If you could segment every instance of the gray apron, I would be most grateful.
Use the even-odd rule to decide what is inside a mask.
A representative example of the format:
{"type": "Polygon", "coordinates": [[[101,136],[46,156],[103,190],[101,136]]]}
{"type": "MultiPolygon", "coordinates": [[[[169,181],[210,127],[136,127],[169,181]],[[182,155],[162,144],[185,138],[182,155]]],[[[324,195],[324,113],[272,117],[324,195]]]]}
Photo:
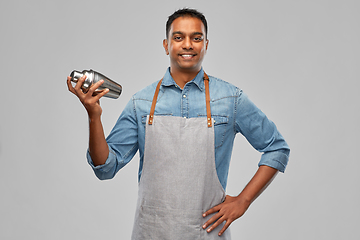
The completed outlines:
{"type": "Polygon", "coordinates": [[[169,116],[154,116],[154,112],[161,81],[159,83],[154,95],[153,104],[146,125],[144,160],[142,173],[139,185],[137,208],[132,236],[132,240],[171,240],[230,239],[230,232],[228,228],[220,238],[218,234],[224,223],[209,233],[201,227],[212,215],[203,218],[202,214],[209,209],[223,202],[225,198],[225,193],[218,179],[215,165],[214,142],[214,130],[211,117],[208,77],[204,73],[207,111],[207,118],[188,118],[169,116]]]}

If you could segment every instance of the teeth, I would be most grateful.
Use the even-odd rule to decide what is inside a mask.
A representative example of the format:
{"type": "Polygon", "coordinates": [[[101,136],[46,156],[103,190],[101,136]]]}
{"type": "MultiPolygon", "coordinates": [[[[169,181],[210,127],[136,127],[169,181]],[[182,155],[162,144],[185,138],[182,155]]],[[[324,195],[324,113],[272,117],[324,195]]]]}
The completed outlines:
{"type": "Polygon", "coordinates": [[[184,57],[192,57],[192,55],[181,55],[184,57]]]}

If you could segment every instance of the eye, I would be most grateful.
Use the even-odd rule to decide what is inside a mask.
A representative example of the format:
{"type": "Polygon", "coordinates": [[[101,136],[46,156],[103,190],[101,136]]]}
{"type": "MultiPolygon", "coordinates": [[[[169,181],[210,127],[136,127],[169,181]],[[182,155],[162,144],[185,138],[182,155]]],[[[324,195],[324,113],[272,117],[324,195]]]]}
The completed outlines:
{"type": "Polygon", "coordinates": [[[172,38],[176,41],[178,41],[182,40],[182,37],[181,36],[175,36],[172,38]]]}
{"type": "Polygon", "coordinates": [[[198,42],[203,40],[203,36],[197,36],[199,37],[194,37],[194,41],[198,41],[198,42]]]}

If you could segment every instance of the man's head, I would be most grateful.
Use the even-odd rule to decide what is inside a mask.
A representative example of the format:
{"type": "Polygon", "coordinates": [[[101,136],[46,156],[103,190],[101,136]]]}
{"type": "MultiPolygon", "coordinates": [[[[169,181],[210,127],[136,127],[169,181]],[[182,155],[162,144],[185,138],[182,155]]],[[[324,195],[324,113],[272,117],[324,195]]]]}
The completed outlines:
{"type": "Polygon", "coordinates": [[[181,9],[172,14],[167,22],[167,38],[162,42],[166,53],[170,58],[170,67],[173,74],[175,71],[179,72],[196,73],[200,71],[202,62],[207,50],[208,45],[208,41],[206,37],[207,33],[207,27],[205,18],[202,14],[195,10],[189,9],[181,9]]]}
{"type": "Polygon", "coordinates": [[[176,11],[171,15],[169,16],[167,21],[166,24],[166,37],[168,40],[170,28],[174,20],[180,17],[190,17],[197,18],[202,21],[205,31],[205,37],[207,40],[207,36],[208,28],[206,19],[204,15],[195,9],[184,8],[176,11]]]}

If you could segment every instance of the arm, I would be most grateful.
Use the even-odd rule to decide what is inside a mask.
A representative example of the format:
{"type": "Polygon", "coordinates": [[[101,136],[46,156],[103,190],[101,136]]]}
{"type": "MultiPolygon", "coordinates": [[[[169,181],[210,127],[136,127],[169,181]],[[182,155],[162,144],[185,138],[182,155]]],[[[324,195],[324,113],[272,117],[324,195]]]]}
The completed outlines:
{"type": "Polygon", "coordinates": [[[214,216],[209,219],[203,226],[204,230],[213,223],[215,223],[207,229],[207,232],[210,232],[214,229],[224,221],[226,221],[226,223],[219,233],[220,236],[229,226],[232,222],[242,216],[246,211],[249,207],[252,202],[263,192],[276,176],[279,170],[263,165],[265,166],[260,166],[254,176],[243,190],[238,196],[234,197],[227,195],[224,202],[218,205],[207,211],[203,214],[203,218],[210,214],[217,212],[214,216]]]}
{"type": "Polygon", "coordinates": [[[80,78],[74,88],[71,84],[71,79],[69,76],[67,79],[67,83],[69,91],[76,95],[79,99],[85,108],[88,114],[89,120],[89,151],[95,166],[104,164],[105,163],[109,153],[109,149],[105,139],[103,128],[101,121],[102,107],[101,109],[99,99],[106,94],[109,90],[107,89],[98,94],[94,96],[94,92],[103,82],[102,80],[96,83],[91,86],[88,92],[84,93],[81,89],[81,87],[86,78],[85,74],[84,76],[80,78]]]}
{"type": "Polygon", "coordinates": [[[105,139],[103,128],[100,117],[93,119],[89,117],[89,152],[95,167],[96,166],[105,164],[106,161],[108,157],[109,151],[108,145],[105,139]]]}
{"type": "Polygon", "coordinates": [[[220,236],[229,226],[232,222],[243,215],[251,204],[266,188],[271,182],[279,171],[283,173],[287,165],[290,149],[282,136],[278,131],[274,123],[269,120],[262,111],[255,106],[241,90],[239,90],[236,104],[235,131],[241,133],[256,150],[263,153],[260,160],[258,170],[254,176],[241,193],[236,197],[226,196],[224,202],[205,212],[204,216],[218,212],[206,222],[203,227],[204,229],[213,223],[215,224],[208,229],[209,232],[225,220],[226,223],[219,233],[220,236]]]}

